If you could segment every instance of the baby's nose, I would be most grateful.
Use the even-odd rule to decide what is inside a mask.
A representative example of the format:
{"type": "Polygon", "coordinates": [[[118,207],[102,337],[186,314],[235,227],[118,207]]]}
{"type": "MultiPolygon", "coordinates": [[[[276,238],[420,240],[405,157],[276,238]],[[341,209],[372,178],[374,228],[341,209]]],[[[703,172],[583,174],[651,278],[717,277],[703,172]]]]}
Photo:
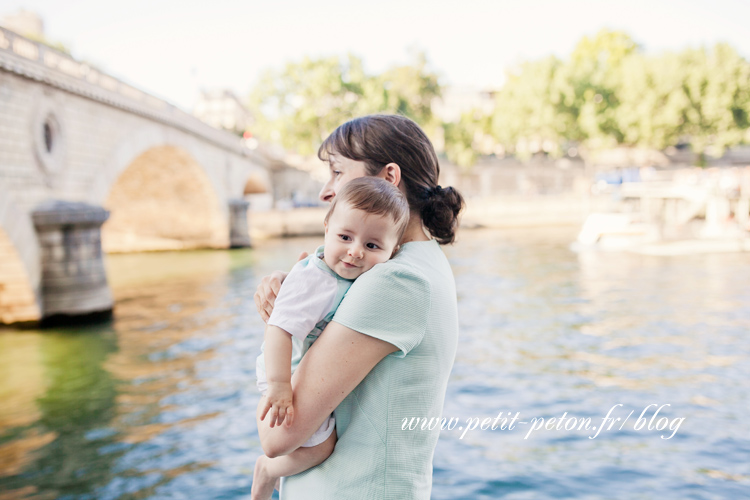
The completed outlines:
{"type": "Polygon", "coordinates": [[[361,258],[362,258],[364,251],[361,245],[352,245],[350,248],[349,252],[352,257],[361,258]]]}

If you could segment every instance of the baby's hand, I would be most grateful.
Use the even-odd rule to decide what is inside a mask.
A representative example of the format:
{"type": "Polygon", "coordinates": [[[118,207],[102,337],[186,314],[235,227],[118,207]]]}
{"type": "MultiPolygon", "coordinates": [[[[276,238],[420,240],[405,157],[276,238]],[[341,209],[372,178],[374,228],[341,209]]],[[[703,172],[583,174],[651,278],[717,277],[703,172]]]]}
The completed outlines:
{"type": "Polygon", "coordinates": [[[294,412],[293,403],[293,393],[291,383],[287,382],[274,382],[268,381],[268,390],[265,396],[265,404],[261,416],[261,420],[264,420],[270,409],[270,428],[276,425],[280,425],[286,420],[287,426],[291,426],[293,421],[294,412]]]}

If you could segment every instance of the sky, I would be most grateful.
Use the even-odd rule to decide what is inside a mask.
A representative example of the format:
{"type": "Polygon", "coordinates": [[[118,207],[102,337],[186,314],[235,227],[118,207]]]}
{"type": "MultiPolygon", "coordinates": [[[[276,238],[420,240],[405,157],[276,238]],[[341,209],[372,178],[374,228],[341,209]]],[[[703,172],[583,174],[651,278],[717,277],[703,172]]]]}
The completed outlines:
{"type": "Polygon", "coordinates": [[[425,51],[442,84],[490,88],[502,86],[506,70],[522,61],[553,54],[564,58],[584,35],[593,35],[603,28],[624,30],[649,53],[728,42],[750,60],[750,35],[746,24],[750,16],[750,0],[626,0],[488,0],[437,1],[381,0],[374,2],[327,0],[308,1],[152,0],[0,0],[0,17],[25,9],[38,13],[44,20],[46,38],[64,43],[77,59],[88,61],[135,86],[191,111],[199,89],[229,88],[244,98],[261,72],[306,57],[355,54],[363,58],[367,71],[379,72],[394,64],[406,63],[413,48],[425,51]]]}

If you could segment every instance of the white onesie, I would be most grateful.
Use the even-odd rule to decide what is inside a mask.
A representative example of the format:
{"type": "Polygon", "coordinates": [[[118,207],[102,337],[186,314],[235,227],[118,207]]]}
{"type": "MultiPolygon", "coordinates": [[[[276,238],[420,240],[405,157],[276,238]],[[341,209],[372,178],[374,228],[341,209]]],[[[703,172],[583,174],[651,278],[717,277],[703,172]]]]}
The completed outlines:
{"type": "MultiPolygon", "coordinates": [[[[340,303],[353,281],[342,278],[329,268],[323,259],[323,246],[317,249],[314,255],[307,257],[296,264],[283,282],[267,324],[279,327],[292,335],[292,373],[296,369],[302,357],[333,317],[340,303]]],[[[302,447],[312,447],[325,441],[335,429],[335,422],[332,414],[302,447]]],[[[263,395],[267,390],[267,380],[263,352],[256,359],[256,368],[257,386],[263,395]]]]}

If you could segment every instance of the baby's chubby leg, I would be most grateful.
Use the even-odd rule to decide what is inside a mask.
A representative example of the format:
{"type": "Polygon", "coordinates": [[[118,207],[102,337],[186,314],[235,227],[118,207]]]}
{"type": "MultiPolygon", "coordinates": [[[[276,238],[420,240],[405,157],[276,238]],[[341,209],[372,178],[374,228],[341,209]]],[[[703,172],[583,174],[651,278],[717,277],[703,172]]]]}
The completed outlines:
{"type": "Polygon", "coordinates": [[[267,500],[271,498],[276,482],[279,478],[297,474],[317,465],[326,460],[334,450],[336,441],[336,432],[334,431],[324,442],[313,447],[301,447],[287,455],[274,458],[269,458],[264,455],[260,457],[256,462],[253,478],[251,494],[251,500],[267,500]]]}

